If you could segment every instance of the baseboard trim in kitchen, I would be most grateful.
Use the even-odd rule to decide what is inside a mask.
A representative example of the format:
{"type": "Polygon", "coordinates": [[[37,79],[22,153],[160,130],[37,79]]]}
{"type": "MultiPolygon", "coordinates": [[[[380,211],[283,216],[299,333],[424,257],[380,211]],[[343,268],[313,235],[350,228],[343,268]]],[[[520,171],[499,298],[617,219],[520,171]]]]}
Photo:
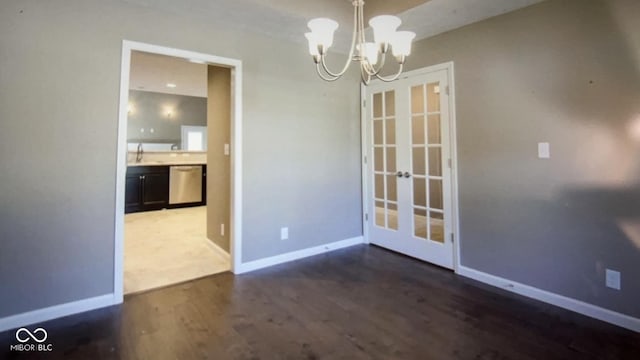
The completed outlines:
{"type": "Polygon", "coordinates": [[[211,248],[218,254],[226,260],[230,264],[231,259],[230,254],[218,245],[213,241],[209,239],[207,239],[207,245],[211,248]]]}
{"type": "Polygon", "coordinates": [[[236,270],[236,274],[239,274],[253,271],[280,264],[297,260],[307,257],[344,248],[364,243],[363,235],[331,243],[295,251],[283,254],[243,263],[236,270]]]}
{"type": "Polygon", "coordinates": [[[23,313],[9,316],[4,318],[0,318],[0,332],[18,328],[59,318],[84,312],[114,305],[118,303],[113,294],[108,294],[99,296],[71,302],[52,306],[23,313]]]}
{"type": "Polygon", "coordinates": [[[636,332],[640,332],[640,319],[636,318],[578,300],[506,279],[463,266],[460,266],[457,272],[458,274],[481,282],[496,287],[531,298],[550,304],[587,316],[619,326],[636,332]]]}

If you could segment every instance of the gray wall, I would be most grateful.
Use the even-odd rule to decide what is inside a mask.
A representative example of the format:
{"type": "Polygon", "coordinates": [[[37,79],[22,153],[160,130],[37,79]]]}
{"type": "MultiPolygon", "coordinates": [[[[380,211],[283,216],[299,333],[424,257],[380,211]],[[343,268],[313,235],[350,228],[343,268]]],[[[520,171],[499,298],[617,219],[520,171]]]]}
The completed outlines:
{"type": "Polygon", "coordinates": [[[640,118],[640,2],[635,0],[552,0],[419,42],[409,60],[409,68],[416,68],[449,61],[455,61],[462,265],[640,318],[640,176],[640,137],[633,138],[629,127],[640,118]],[[615,291],[604,287],[604,267],[622,271],[622,291],[615,291]],[[537,160],[537,142],[551,142],[551,160],[537,160]]]}
{"type": "Polygon", "coordinates": [[[117,127],[122,39],[133,40],[241,59],[244,67],[243,182],[243,260],[248,261],[361,235],[359,100],[357,72],[351,72],[348,78],[335,83],[325,83],[317,78],[305,45],[278,41],[259,35],[228,31],[205,19],[188,19],[177,15],[115,1],[81,0],[49,1],[1,1],[0,4],[0,187],[0,317],[113,292],[113,277],[117,127]],[[290,226],[290,240],[279,240],[280,226],[290,226]]]}
{"type": "Polygon", "coordinates": [[[128,117],[128,123],[127,136],[128,142],[151,142],[177,144],[179,150],[181,145],[181,125],[202,126],[207,126],[207,98],[201,97],[167,94],[144,91],[129,90],[129,102],[134,106],[128,117]],[[172,110],[168,115],[167,110],[172,110]],[[144,132],[139,131],[144,128],[144,132]],[[153,128],[154,132],[149,131],[153,128]]]}

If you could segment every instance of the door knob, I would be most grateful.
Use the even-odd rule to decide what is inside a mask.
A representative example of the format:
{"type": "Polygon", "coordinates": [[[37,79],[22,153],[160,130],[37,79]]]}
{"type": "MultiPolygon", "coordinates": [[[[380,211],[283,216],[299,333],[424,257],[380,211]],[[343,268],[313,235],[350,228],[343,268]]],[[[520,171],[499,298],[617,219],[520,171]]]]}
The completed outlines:
{"type": "Polygon", "coordinates": [[[411,176],[412,175],[408,172],[405,172],[404,175],[405,178],[410,178],[411,176]]]}
{"type": "Polygon", "coordinates": [[[403,173],[400,171],[398,171],[396,175],[399,179],[400,178],[403,176],[403,173]]]}

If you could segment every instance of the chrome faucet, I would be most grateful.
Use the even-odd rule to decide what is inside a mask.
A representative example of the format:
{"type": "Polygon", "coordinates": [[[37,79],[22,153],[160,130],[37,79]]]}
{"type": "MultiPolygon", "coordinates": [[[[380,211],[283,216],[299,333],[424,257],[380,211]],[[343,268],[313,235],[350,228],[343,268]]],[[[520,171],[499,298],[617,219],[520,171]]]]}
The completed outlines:
{"type": "Polygon", "coordinates": [[[143,149],[143,144],[140,142],[137,146],[136,159],[136,163],[140,163],[142,161],[144,152],[143,149]]]}

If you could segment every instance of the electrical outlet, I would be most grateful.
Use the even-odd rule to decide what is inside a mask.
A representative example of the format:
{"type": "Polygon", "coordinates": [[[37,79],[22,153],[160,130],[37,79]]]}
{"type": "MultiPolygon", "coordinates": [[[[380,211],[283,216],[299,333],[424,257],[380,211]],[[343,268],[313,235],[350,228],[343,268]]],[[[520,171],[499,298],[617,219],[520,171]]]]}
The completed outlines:
{"type": "Polygon", "coordinates": [[[281,240],[285,240],[288,239],[289,235],[288,231],[288,227],[285,227],[281,228],[281,240]]]}
{"type": "Polygon", "coordinates": [[[224,144],[224,155],[230,155],[230,145],[228,144],[224,144]]]}
{"type": "Polygon", "coordinates": [[[220,232],[221,234],[219,235],[224,236],[225,234],[225,224],[221,224],[220,228],[220,232]]]}
{"type": "Polygon", "coordinates": [[[613,289],[620,290],[621,288],[621,276],[620,272],[609,269],[606,269],[606,286],[613,289]]]}

